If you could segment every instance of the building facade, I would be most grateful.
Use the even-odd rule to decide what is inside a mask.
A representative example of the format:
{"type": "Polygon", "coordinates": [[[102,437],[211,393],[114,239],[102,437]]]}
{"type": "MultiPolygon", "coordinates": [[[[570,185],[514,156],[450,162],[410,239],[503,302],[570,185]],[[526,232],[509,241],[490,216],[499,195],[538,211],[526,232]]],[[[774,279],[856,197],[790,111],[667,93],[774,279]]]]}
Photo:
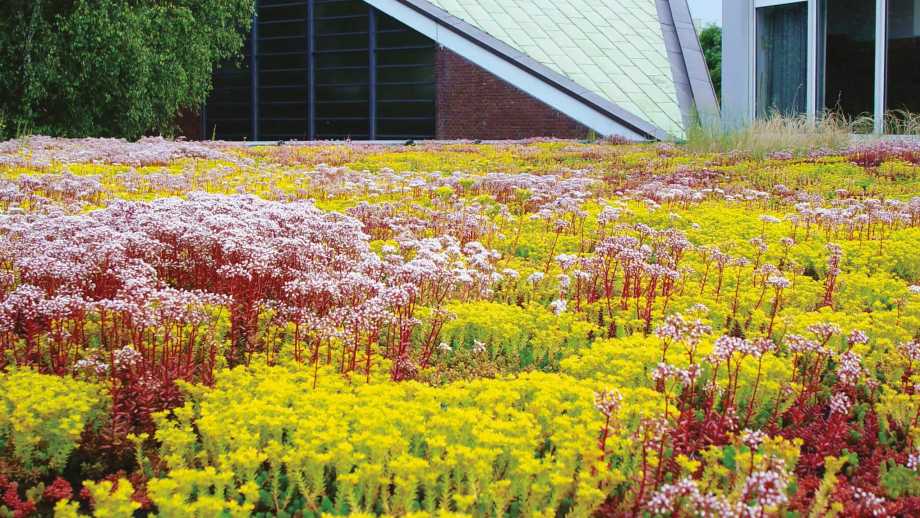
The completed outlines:
{"type": "Polygon", "coordinates": [[[358,140],[515,139],[534,137],[584,138],[591,133],[635,140],[679,138],[699,110],[713,115],[719,111],[685,0],[258,0],[251,33],[241,60],[224,64],[215,72],[214,89],[201,115],[184,125],[190,137],[258,141],[344,139],[358,140]]]}
{"type": "Polygon", "coordinates": [[[736,125],[773,114],[814,116],[829,111],[845,115],[850,119],[865,117],[872,118],[877,132],[884,131],[886,114],[899,111],[920,112],[920,0],[724,0],[722,121],[736,125]]]}

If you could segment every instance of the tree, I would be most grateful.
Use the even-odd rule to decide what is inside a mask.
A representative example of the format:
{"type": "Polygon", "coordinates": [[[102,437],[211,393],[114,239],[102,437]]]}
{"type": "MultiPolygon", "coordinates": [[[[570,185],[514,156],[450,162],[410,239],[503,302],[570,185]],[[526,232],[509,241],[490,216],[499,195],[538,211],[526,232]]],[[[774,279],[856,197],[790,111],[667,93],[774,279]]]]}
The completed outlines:
{"type": "Polygon", "coordinates": [[[700,42],[704,55],[717,96],[721,99],[721,73],[722,51],[722,28],[716,25],[710,24],[705,27],[700,34],[700,42]]]}
{"type": "Polygon", "coordinates": [[[134,139],[148,133],[172,134],[180,111],[202,107],[210,91],[213,70],[217,63],[238,56],[250,27],[254,6],[254,0],[3,0],[0,4],[0,122],[0,137],[10,134],[31,132],[62,136],[116,136],[134,139]]]}

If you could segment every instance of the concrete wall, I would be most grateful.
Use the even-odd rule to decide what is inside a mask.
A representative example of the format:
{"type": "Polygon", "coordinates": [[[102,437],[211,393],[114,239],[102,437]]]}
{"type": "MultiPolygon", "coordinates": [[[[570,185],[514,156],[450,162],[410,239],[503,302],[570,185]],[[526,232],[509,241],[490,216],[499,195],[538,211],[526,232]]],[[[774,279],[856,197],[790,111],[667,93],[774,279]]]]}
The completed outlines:
{"type": "Polygon", "coordinates": [[[722,51],[723,55],[722,72],[722,124],[730,128],[745,124],[752,119],[751,109],[753,90],[751,74],[752,66],[752,47],[751,21],[753,0],[724,0],[723,5],[723,34],[722,51]]]}

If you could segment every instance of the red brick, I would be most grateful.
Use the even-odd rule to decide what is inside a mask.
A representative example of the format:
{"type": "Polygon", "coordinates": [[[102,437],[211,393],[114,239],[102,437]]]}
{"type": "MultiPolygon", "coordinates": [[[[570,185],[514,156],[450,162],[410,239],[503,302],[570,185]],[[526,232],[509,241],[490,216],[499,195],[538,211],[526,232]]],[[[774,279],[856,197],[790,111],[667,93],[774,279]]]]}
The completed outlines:
{"type": "Polygon", "coordinates": [[[535,137],[584,138],[590,133],[587,128],[563,114],[449,50],[441,47],[437,54],[436,72],[437,78],[437,105],[436,138],[444,140],[457,139],[519,139],[535,137]]]}

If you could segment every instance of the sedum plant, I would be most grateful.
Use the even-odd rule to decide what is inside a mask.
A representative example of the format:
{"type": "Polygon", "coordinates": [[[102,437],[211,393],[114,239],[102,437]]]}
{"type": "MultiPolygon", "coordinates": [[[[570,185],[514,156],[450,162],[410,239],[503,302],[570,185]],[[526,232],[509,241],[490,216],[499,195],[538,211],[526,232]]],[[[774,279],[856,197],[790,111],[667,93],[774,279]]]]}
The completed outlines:
{"type": "Polygon", "coordinates": [[[76,380],[70,377],[40,374],[28,369],[14,369],[5,373],[0,373],[0,448],[21,470],[42,474],[63,471],[72,452],[79,446],[81,434],[88,428],[99,425],[106,414],[107,397],[99,385],[76,380]]]}
{"type": "MultiPolygon", "coordinates": [[[[130,480],[141,512],[159,515],[448,516],[911,516],[920,515],[920,399],[920,265],[915,254],[920,233],[920,145],[912,141],[860,142],[838,151],[795,147],[758,153],[695,153],[671,144],[624,146],[562,142],[420,144],[415,146],[297,145],[245,148],[219,143],[32,138],[0,143],[0,365],[8,377],[28,365],[32,372],[90,380],[111,401],[102,430],[81,436],[80,463],[68,461],[64,479],[20,468],[9,432],[4,431],[0,486],[7,512],[48,514],[58,500],[71,500],[74,480],[130,480]]],[[[23,451],[44,453],[53,414],[30,426],[23,451]]],[[[60,504],[60,512],[77,512],[75,501],[60,504]]],[[[124,488],[107,487],[96,503],[124,488]]]]}
{"type": "Polygon", "coordinates": [[[300,367],[255,365],[220,373],[213,390],[189,389],[189,402],[170,413],[157,415],[158,453],[170,470],[149,484],[153,502],[165,509],[191,508],[234,514],[244,509],[274,513],[366,512],[387,514],[460,512],[481,516],[532,516],[556,511],[588,516],[625,477],[612,460],[629,456],[629,441],[613,423],[601,453],[595,443],[606,419],[594,408],[592,383],[565,376],[533,373],[510,379],[462,381],[438,389],[412,382],[356,384],[330,380],[311,390],[311,372],[300,367]]]}

